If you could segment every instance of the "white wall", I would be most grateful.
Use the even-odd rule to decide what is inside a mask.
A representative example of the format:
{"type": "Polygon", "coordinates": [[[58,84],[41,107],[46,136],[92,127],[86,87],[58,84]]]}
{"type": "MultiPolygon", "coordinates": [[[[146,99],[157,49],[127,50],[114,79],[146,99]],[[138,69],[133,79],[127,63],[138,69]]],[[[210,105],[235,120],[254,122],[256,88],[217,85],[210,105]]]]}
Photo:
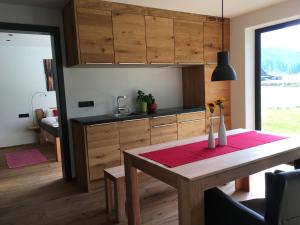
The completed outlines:
{"type": "Polygon", "coordinates": [[[254,62],[255,58],[254,51],[255,47],[254,38],[254,33],[255,29],[271,25],[296,19],[300,17],[300,4],[299,0],[289,0],[289,1],[269,7],[247,14],[237,17],[231,19],[231,63],[235,68],[238,75],[238,81],[232,82],[231,90],[232,108],[231,110],[232,114],[232,127],[235,128],[241,127],[254,128],[255,124],[255,80],[254,62]]]}
{"type": "MultiPolygon", "coordinates": [[[[33,94],[39,91],[46,92],[46,83],[42,59],[52,58],[52,51],[49,38],[49,47],[22,47],[0,46],[0,81],[0,100],[1,104],[0,113],[1,117],[0,118],[0,147],[4,147],[31,143],[35,142],[36,138],[35,134],[27,129],[28,126],[32,124],[32,114],[31,99],[33,94]],[[18,118],[18,114],[30,113],[30,118],[18,118]]],[[[33,99],[33,108],[45,108],[56,107],[56,99],[55,92],[48,92],[46,97],[42,95],[38,95],[33,99]]]]}
{"type": "Polygon", "coordinates": [[[67,103],[68,113],[69,117],[75,117],[105,114],[112,114],[116,108],[116,98],[120,95],[126,95],[128,105],[133,112],[135,109],[136,92],[140,89],[147,93],[152,93],[156,99],[157,103],[160,108],[164,108],[182,106],[182,88],[181,69],[177,68],[116,68],[94,69],[81,69],[75,68],[73,69],[65,69],[65,82],[67,103]],[[95,100],[95,108],[78,108],[78,101],[86,101],[89,100],[95,100]]]}

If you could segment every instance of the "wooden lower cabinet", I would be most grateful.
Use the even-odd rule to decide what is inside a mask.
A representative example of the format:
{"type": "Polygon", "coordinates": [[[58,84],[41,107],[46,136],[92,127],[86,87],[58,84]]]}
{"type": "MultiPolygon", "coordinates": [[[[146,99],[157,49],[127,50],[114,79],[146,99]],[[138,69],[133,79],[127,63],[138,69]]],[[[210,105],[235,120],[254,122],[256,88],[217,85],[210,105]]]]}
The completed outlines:
{"type": "Polygon", "coordinates": [[[177,116],[178,122],[178,139],[182,139],[194,137],[204,135],[206,132],[206,127],[205,112],[196,112],[192,113],[188,113],[180,114],[177,116]]]}
{"type": "Polygon", "coordinates": [[[72,126],[73,142],[75,158],[76,174],[77,180],[81,187],[87,191],[91,190],[91,184],[95,181],[103,178],[103,169],[113,167],[123,163],[123,151],[146,146],[187,138],[199,136],[205,134],[205,111],[200,112],[195,112],[149,118],[123,121],[104,124],[88,125],[82,125],[76,122],[72,122],[72,126]]]}
{"type": "Polygon", "coordinates": [[[125,121],[119,122],[120,143],[121,151],[145,146],[150,145],[150,127],[149,120],[148,118],[146,119],[141,119],[125,121]]]}
{"type": "Polygon", "coordinates": [[[120,153],[119,134],[118,127],[117,123],[111,123],[107,124],[104,124],[89,126],[86,127],[88,155],[89,169],[89,176],[91,182],[98,179],[103,178],[103,169],[112,167],[120,165],[120,153]]]}
{"type": "MultiPolygon", "coordinates": [[[[231,117],[226,115],[225,117],[224,115],[224,121],[226,129],[227,130],[231,130],[231,117]]],[[[215,117],[213,120],[213,128],[214,132],[218,132],[220,119],[218,118],[220,117],[215,117]]],[[[207,120],[206,128],[206,132],[209,133],[209,121],[207,120]]]]}
{"type": "Polygon", "coordinates": [[[178,123],[178,139],[184,139],[193,137],[200,136],[205,134],[205,119],[200,119],[202,120],[193,120],[181,122],[178,123]]]}
{"type": "Polygon", "coordinates": [[[157,117],[150,119],[151,129],[151,143],[152,145],[177,140],[178,138],[177,120],[176,115],[170,115],[172,116],[167,116],[157,117]]]}

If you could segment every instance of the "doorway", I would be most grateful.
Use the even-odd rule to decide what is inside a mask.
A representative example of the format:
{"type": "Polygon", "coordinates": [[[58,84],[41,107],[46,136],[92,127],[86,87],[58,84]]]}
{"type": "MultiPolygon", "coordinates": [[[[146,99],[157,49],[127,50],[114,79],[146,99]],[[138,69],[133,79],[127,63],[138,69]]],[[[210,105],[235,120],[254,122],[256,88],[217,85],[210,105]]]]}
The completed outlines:
{"type": "MultiPolygon", "coordinates": [[[[31,99],[28,103],[30,106],[31,112],[26,112],[18,114],[18,118],[25,118],[29,115],[32,119],[32,125],[31,127],[32,131],[36,131],[39,117],[35,110],[46,106],[40,101],[46,101],[41,99],[46,98],[47,94],[55,92],[54,100],[57,102],[57,111],[51,113],[56,113],[58,117],[57,123],[59,127],[57,131],[57,136],[59,140],[59,144],[57,141],[57,146],[61,147],[61,153],[56,155],[61,157],[61,167],[63,178],[67,181],[72,180],[71,162],[69,144],[68,126],[66,106],[63,71],[63,67],[61,51],[60,32],[58,27],[31,25],[4,23],[0,23],[0,30],[2,34],[7,35],[7,42],[10,42],[14,34],[17,36],[22,34],[26,36],[34,35],[42,37],[49,38],[49,42],[51,43],[51,55],[48,54],[48,57],[43,58],[42,63],[41,61],[44,71],[44,80],[47,91],[36,91],[31,94],[31,99]],[[52,71],[52,76],[50,78],[51,72],[48,71],[52,71]]],[[[29,56],[36,53],[33,50],[29,56]]],[[[23,129],[30,129],[30,125],[23,129]]],[[[19,65],[15,65],[16,69],[19,65]]],[[[52,94],[52,102],[53,100],[53,93],[52,94]]],[[[9,95],[7,97],[9,101],[9,95]]],[[[46,111],[42,112],[46,114],[46,111]]],[[[11,92],[14,93],[13,89],[11,92]]]]}
{"type": "Polygon", "coordinates": [[[256,129],[265,131],[291,135],[300,133],[300,46],[300,20],[290,22],[276,25],[256,30],[256,129]]]}

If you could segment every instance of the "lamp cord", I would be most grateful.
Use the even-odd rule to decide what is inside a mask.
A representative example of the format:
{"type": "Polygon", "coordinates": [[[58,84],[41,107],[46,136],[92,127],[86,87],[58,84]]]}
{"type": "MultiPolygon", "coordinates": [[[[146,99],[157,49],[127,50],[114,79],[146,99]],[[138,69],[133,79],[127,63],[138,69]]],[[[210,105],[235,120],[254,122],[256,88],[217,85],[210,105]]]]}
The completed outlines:
{"type": "Polygon", "coordinates": [[[224,52],[224,13],[223,15],[224,9],[223,0],[222,1],[222,52],[224,52]]]}

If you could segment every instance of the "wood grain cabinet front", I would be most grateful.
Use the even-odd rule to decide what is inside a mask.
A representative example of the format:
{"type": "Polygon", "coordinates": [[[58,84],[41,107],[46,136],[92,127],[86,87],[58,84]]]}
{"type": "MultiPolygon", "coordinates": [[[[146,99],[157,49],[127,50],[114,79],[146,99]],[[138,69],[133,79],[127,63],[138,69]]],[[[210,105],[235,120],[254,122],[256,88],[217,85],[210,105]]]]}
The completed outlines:
{"type": "Polygon", "coordinates": [[[204,22],[204,59],[206,63],[216,63],[217,61],[217,53],[222,50],[222,27],[221,23],[217,22],[204,22]]]}
{"type": "Polygon", "coordinates": [[[180,64],[184,64],[186,63],[191,64],[196,63],[194,64],[199,64],[204,62],[203,57],[204,57],[203,48],[203,23],[190,21],[178,20],[174,20],[174,25],[175,47],[175,62],[180,64]]]}
{"type": "Polygon", "coordinates": [[[114,61],[113,35],[112,30],[112,22],[111,11],[83,8],[77,7],[77,17],[78,33],[80,56],[82,64],[95,63],[113,63],[114,61]]]}
{"type": "Polygon", "coordinates": [[[88,157],[89,177],[91,182],[98,179],[103,178],[103,169],[112,167],[120,165],[120,146],[119,142],[120,140],[119,136],[118,123],[110,123],[108,124],[103,124],[88,126],[86,127],[87,143],[87,153],[88,157]]]}
{"type": "Polygon", "coordinates": [[[120,142],[120,146],[122,151],[139,147],[147,146],[150,145],[150,127],[149,120],[148,118],[146,119],[141,119],[125,121],[119,122],[120,142]]]}
{"type": "Polygon", "coordinates": [[[132,63],[136,64],[141,63],[147,63],[146,57],[145,22],[145,18],[143,15],[126,13],[112,12],[113,24],[114,43],[115,55],[115,63],[132,63]]]}
{"type": "Polygon", "coordinates": [[[204,135],[206,132],[206,127],[205,112],[195,112],[191,113],[185,113],[177,115],[178,125],[178,140],[183,139],[204,135]]]}
{"type": "Polygon", "coordinates": [[[177,121],[176,115],[169,115],[171,116],[167,116],[155,117],[150,119],[151,131],[151,144],[158,144],[171,141],[177,140],[178,136],[177,121]]]}
{"type": "Polygon", "coordinates": [[[151,64],[157,63],[174,64],[174,42],[173,23],[173,19],[159,17],[149,16],[145,16],[146,28],[146,32],[147,54],[147,61],[151,64]]]}
{"type": "MultiPolygon", "coordinates": [[[[224,107],[223,113],[225,118],[224,117],[226,128],[227,130],[231,129],[231,107],[230,92],[230,88],[231,86],[230,81],[224,81],[212,82],[211,79],[212,74],[216,66],[217,65],[205,65],[204,70],[205,78],[204,76],[205,88],[205,103],[212,102],[222,97],[225,98],[224,107]]],[[[219,119],[217,118],[213,120],[214,130],[217,131],[218,129],[219,123],[219,119]]],[[[219,112],[218,108],[216,108],[214,114],[214,116],[219,116],[219,112]]],[[[207,110],[207,115],[210,115],[208,108],[207,110]]]]}
{"type": "MultiPolygon", "coordinates": [[[[223,23],[215,21],[217,22],[204,22],[204,61],[207,63],[216,63],[217,61],[217,53],[221,51],[222,51],[222,24],[223,23]]],[[[228,20],[225,20],[224,25],[224,49],[225,51],[229,51],[230,47],[230,24],[228,20]]]]}

